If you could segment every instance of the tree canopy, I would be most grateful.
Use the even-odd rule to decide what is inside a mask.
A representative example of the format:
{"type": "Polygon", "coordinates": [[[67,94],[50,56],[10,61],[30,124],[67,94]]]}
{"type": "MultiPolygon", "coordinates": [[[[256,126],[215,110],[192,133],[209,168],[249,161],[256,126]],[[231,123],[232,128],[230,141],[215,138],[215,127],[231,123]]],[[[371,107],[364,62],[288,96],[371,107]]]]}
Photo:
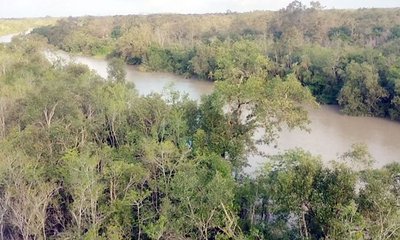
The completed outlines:
{"type": "Polygon", "coordinates": [[[360,115],[385,116],[399,119],[399,92],[400,62],[395,53],[398,49],[395,24],[399,10],[364,9],[355,11],[324,10],[320,4],[313,2],[310,8],[297,1],[277,12],[232,13],[208,15],[158,15],[68,18],[60,20],[57,25],[35,29],[35,34],[17,37],[9,44],[0,44],[0,239],[324,239],[400,239],[400,165],[396,163],[377,169],[370,168],[372,159],[364,145],[356,145],[337,159],[322,159],[300,149],[294,149],[271,156],[265,156],[265,164],[249,177],[244,171],[249,154],[254,153],[258,143],[274,143],[283,127],[306,129],[309,119],[304,107],[319,102],[339,103],[345,113],[360,115]],[[173,89],[141,96],[132,84],[127,83],[124,61],[130,64],[140,64],[146,70],[165,70],[188,76],[195,76],[215,81],[215,91],[198,102],[173,89]],[[66,51],[97,55],[109,55],[108,78],[104,79],[84,65],[48,61],[44,50],[49,48],[48,42],[66,51]],[[261,128],[264,132],[259,140],[254,136],[261,128]]]}

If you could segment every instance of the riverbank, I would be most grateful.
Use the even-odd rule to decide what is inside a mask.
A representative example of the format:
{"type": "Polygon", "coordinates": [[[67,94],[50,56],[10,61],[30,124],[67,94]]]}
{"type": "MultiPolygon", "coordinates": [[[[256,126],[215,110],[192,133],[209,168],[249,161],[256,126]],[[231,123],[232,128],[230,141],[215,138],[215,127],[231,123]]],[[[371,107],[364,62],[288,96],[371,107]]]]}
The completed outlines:
{"type": "MultiPolygon", "coordinates": [[[[316,155],[320,155],[327,162],[348,151],[353,144],[365,144],[368,148],[373,158],[380,161],[374,164],[375,167],[380,167],[392,162],[400,162],[400,143],[397,138],[400,134],[400,123],[385,119],[370,117],[351,117],[340,113],[337,106],[322,106],[318,109],[308,109],[311,122],[310,126],[311,132],[307,132],[299,130],[290,131],[284,128],[276,144],[259,146],[259,151],[270,154],[282,152],[288,149],[298,148],[302,148],[316,155]]],[[[176,90],[188,93],[189,97],[199,100],[202,95],[211,93],[214,87],[212,82],[184,78],[171,73],[149,72],[145,72],[139,71],[136,66],[126,65],[127,77],[127,81],[134,83],[139,93],[145,95],[155,92],[160,92],[164,91],[165,87],[172,84],[176,90]]],[[[87,65],[91,69],[95,71],[104,78],[107,78],[107,62],[105,59],[79,56],[73,56],[61,51],[56,51],[57,56],[67,60],[87,65]]],[[[265,161],[265,157],[256,155],[258,156],[249,156],[250,171],[254,170],[265,161]]]]}

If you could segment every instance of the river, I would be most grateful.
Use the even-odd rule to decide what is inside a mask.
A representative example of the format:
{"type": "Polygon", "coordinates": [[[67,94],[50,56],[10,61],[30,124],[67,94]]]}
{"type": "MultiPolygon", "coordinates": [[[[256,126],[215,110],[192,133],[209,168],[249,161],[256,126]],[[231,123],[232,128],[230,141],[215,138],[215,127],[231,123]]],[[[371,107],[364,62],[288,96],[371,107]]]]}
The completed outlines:
{"type": "MultiPolygon", "coordinates": [[[[336,106],[322,106],[317,109],[309,109],[309,115],[311,122],[310,126],[311,132],[302,131],[297,129],[292,131],[287,130],[283,130],[277,143],[277,147],[264,145],[258,148],[270,155],[289,149],[299,147],[311,152],[313,154],[321,156],[325,162],[336,159],[339,156],[350,149],[351,145],[357,143],[362,143],[367,145],[370,152],[376,161],[374,167],[381,167],[389,163],[396,162],[400,162],[400,123],[380,118],[362,117],[352,117],[341,114],[336,106]]],[[[169,73],[160,73],[142,72],[138,71],[136,67],[130,66],[126,66],[127,74],[127,81],[133,81],[140,94],[145,94],[162,91],[165,86],[171,83],[174,84],[175,89],[188,93],[191,98],[195,99],[199,99],[201,95],[210,93],[213,89],[213,84],[207,81],[188,79],[169,73]]],[[[107,64],[106,60],[89,57],[76,56],[72,58],[75,62],[85,64],[90,68],[96,71],[103,77],[107,77],[107,64]]],[[[252,172],[264,162],[265,158],[258,156],[249,156],[249,163],[248,172],[252,172]]],[[[71,59],[66,53],[58,52],[57,55],[65,59],[71,59]]]]}
{"type": "MultiPolygon", "coordinates": [[[[321,156],[325,162],[337,159],[337,157],[350,150],[351,145],[358,143],[366,144],[371,154],[376,160],[374,167],[381,167],[392,162],[400,162],[400,123],[380,118],[364,117],[353,117],[340,114],[339,110],[337,106],[322,106],[318,109],[308,108],[311,122],[310,126],[311,132],[297,130],[283,130],[277,142],[276,147],[265,145],[259,147],[259,150],[271,154],[278,153],[288,149],[297,148],[302,148],[314,154],[321,156]]],[[[138,71],[136,67],[132,66],[126,66],[127,74],[127,80],[133,82],[138,90],[140,94],[147,94],[151,92],[161,92],[166,85],[172,82],[177,90],[187,92],[192,99],[199,99],[201,95],[210,93],[213,89],[213,85],[211,82],[193,79],[188,79],[169,73],[160,73],[144,72],[138,71]]],[[[107,64],[106,60],[89,57],[76,56],[72,58],[75,62],[85,64],[90,68],[96,71],[103,77],[107,77],[107,64]]],[[[249,166],[246,170],[251,172],[258,168],[266,159],[259,156],[249,156],[249,166]]],[[[65,59],[70,57],[64,53],[58,52],[58,55],[65,59]]]]}
{"type": "MultiPolygon", "coordinates": [[[[193,79],[187,79],[170,73],[148,72],[139,71],[137,67],[128,64],[126,67],[127,76],[126,77],[128,82],[133,82],[136,88],[141,95],[146,95],[152,92],[162,92],[165,87],[171,85],[177,90],[187,93],[192,99],[200,99],[202,95],[212,92],[214,87],[212,83],[208,81],[193,79]]],[[[72,57],[66,53],[61,51],[58,51],[54,53],[48,52],[46,53],[47,57],[53,60],[58,57],[65,61],[72,61],[87,65],[90,69],[95,70],[98,74],[104,78],[107,78],[107,61],[103,59],[89,57],[77,56],[72,57]]]]}

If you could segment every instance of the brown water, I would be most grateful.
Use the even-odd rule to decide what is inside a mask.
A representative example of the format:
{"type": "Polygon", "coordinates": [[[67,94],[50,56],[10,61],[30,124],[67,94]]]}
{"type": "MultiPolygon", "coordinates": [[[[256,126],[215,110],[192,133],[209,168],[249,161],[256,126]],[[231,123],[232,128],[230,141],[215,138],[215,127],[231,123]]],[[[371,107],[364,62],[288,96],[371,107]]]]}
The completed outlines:
{"type": "MultiPolygon", "coordinates": [[[[309,109],[309,116],[312,121],[310,125],[311,131],[310,133],[296,129],[292,131],[283,130],[277,143],[277,147],[271,146],[260,146],[259,149],[269,154],[278,153],[288,149],[298,148],[302,148],[316,155],[320,155],[325,162],[337,159],[337,157],[350,150],[352,144],[359,143],[366,144],[371,154],[375,160],[374,167],[380,167],[393,162],[400,162],[400,123],[380,118],[362,117],[353,117],[340,114],[337,106],[322,106],[318,109],[309,109]]],[[[249,160],[251,171],[259,166],[265,161],[264,158],[257,156],[251,156],[249,160]]]]}
{"type": "MultiPolygon", "coordinates": [[[[334,160],[340,155],[349,150],[352,144],[359,143],[363,143],[367,145],[371,154],[376,160],[375,167],[381,167],[389,163],[396,162],[400,162],[400,123],[378,118],[360,117],[351,117],[340,114],[337,107],[329,106],[322,106],[318,109],[310,109],[309,114],[311,122],[310,129],[310,133],[298,130],[291,131],[283,130],[277,143],[277,147],[264,145],[259,147],[260,150],[270,154],[281,152],[285,150],[298,147],[320,156],[326,161],[334,160]]],[[[156,73],[140,72],[134,67],[130,66],[126,66],[127,74],[127,80],[135,83],[136,87],[141,94],[147,94],[153,92],[161,92],[167,84],[173,83],[176,89],[187,93],[194,99],[199,99],[201,95],[209,93],[213,90],[213,84],[210,82],[191,79],[187,79],[168,73],[156,73]]],[[[107,63],[105,60],[79,56],[71,58],[76,62],[88,65],[90,68],[96,71],[103,77],[107,77],[107,63]]],[[[250,166],[247,170],[251,172],[264,162],[265,158],[258,156],[249,156],[249,162],[250,166]]],[[[62,52],[55,54],[64,59],[72,60],[67,54],[62,52]]],[[[0,38],[0,42],[11,40],[11,35],[0,38]]]]}
{"type": "MultiPolygon", "coordinates": [[[[138,71],[137,67],[126,65],[127,81],[134,83],[136,88],[140,94],[146,95],[153,92],[162,92],[164,89],[172,84],[173,88],[182,92],[186,92],[190,98],[197,100],[203,95],[206,94],[211,93],[213,89],[213,84],[208,81],[192,79],[188,79],[169,73],[147,72],[138,71]]],[[[80,56],[70,57],[67,53],[58,51],[55,55],[63,60],[72,61],[87,65],[90,69],[95,70],[98,74],[104,78],[107,78],[107,60],[80,56]]],[[[47,53],[47,56],[52,59],[51,53],[47,53]]]]}

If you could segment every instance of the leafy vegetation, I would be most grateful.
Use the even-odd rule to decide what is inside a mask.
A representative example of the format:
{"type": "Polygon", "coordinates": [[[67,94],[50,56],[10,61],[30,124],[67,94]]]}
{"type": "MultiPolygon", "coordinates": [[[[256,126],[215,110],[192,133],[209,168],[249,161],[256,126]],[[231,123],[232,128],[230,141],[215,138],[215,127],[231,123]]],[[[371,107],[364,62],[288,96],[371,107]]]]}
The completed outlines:
{"type": "Polygon", "coordinates": [[[323,11],[320,4],[313,1],[309,9],[296,0],[280,12],[193,16],[167,15],[69,18],[61,20],[56,26],[37,28],[35,34],[18,37],[8,44],[0,44],[0,239],[300,239],[400,239],[400,164],[392,164],[379,169],[371,168],[372,158],[364,146],[357,144],[331,164],[300,149],[295,149],[273,156],[266,157],[266,164],[250,177],[244,173],[248,155],[255,152],[258,143],[275,143],[282,127],[306,129],[309,121],[303,106],[316,104],[315,99],[323,102],[338,101],[345,112],[361,115],[390,116],[398,120],[400,107],[398,80],[400,75],[400,62],[396,55],[397,27],[391,22],[398,17],[395,10],[323,11]],[[174,90],[140,96],[133,85],[125,81],[124,62],[139,64],[150,70],[166,70],[186,75],[207,78],[216,82],[214,92],[197,102],[174,90]],[[110,54],[107,79],[103,79],[85,65],[46,60],[47,41],[67,51],[91,54],[110,54]],[[381,16],[370,32],[366,30],[370,20],[369,14],[381,16]],[[255,138],[255,131],[264,130],[260,138],[255,138]],[[350,18],[350,23],[343,22],[343,16],[350,18]],[[366,42],[375,46],[362,47],[366,42]]]}
{"type": "Polygon", "coordinates": [[[164,95],[155,93],[140,97],[132,85],[125,83],[120,61],[112,58],[109,65],[109,82],[103,79],[83,65],[51,63],[46,60],[43,53],[46,44],[41,37],[25,36],[1,46],[0,105],[0,231],[1,239],[322,239],[375,239],[379,237],[396,240],[400,237],[399,178],[400,166],[395,164],[376,170],[369,168],[370,158],[364,148],[357,146],[342,158],[357,161],[357,170],[343,164],[336,163],[329,167],[322,164],[321,159],[299,149],[271,157],[256,176],[248,177],[243,172],[248,154],[254,151],[258,140],[272,143],[278,136],[279,128],[283,125],[293,128],[307,126],[307,113],[299,106],[315,102],[309,90],[301,85],[294,74],[271,78],[266,73],[272,63],[256,51],[248,51],[249,42],[237,42],[218,64],[225,67],[215,72],[219,79],[213,94],[203,97],[200,103],[190,100],[186,96],[172,90],[164,95]],[[266,130],[262,139],[253,139],[254,133],[259,127],[266,130]],[[245,51],[252,57],[245,57],[245,51]]]}

